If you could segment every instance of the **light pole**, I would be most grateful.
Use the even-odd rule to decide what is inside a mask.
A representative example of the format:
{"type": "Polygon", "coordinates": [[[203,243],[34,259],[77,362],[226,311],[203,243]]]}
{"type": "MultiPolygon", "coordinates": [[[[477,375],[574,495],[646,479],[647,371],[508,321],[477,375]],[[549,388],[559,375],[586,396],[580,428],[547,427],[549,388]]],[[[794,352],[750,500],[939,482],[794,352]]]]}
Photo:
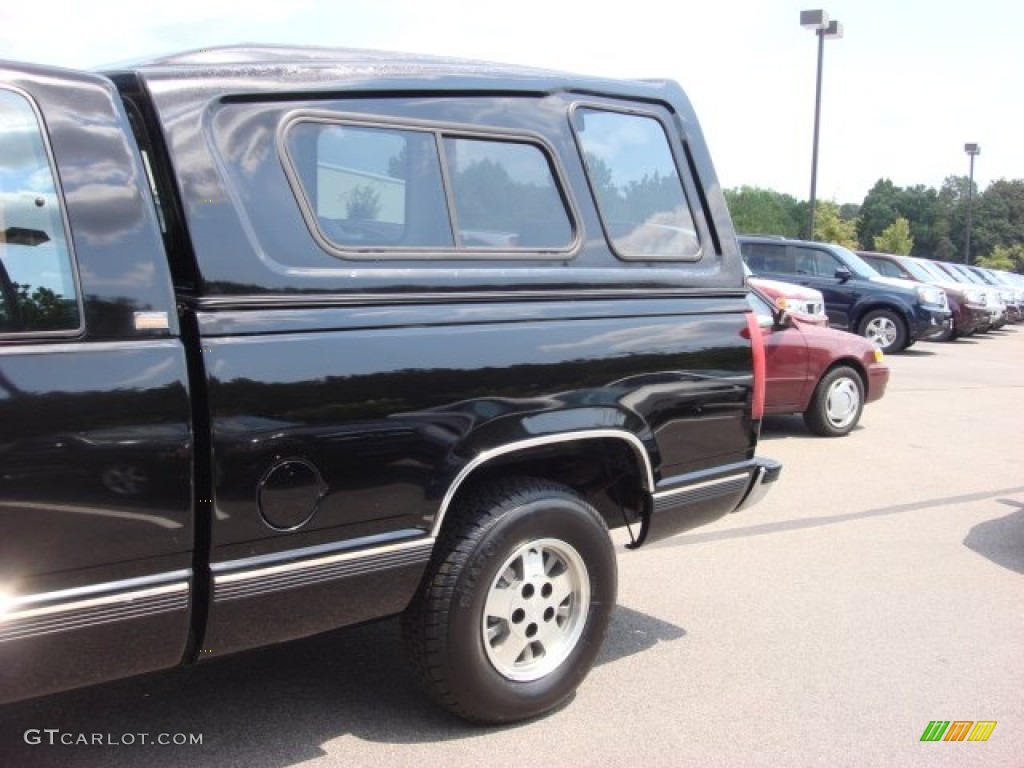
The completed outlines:
{"type": "Polygon", "coordinates": [[[973,200],[973,179],[974,159],[976,155],[980,154],[980,145],[976,143],[967,143],[963,146],[965,151],[969,156],[969,172],[968,203],[966,232],[964,261],[965,265],[970,265],[970,254],[973,200]]]}
{"type": "Polygon", "coordinates": [[[828,14],[822,10],[807,10],[800,12],[800,23],[804,28],[814,30],[818,38],[816,90],[811,175],[808,222],[807,227],[807,239],[812,239],[814,231],[816,196],[816,184],[819,136],[824,42],[826,38],[842,38],[843,27],[837,20],[829,20],[828,14]]]}

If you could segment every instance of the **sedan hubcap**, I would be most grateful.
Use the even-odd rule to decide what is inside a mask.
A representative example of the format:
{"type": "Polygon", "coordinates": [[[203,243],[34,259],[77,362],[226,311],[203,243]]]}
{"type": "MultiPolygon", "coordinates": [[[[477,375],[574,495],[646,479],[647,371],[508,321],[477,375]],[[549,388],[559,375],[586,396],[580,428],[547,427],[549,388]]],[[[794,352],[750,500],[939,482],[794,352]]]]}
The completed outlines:
{"type": "Polygon", "coordinates": [[[896,340],[898,330],[895,323],[890,319],[886,317],[879,317],[871,320],[865,327],[865,335],[868,340],[885,349],[891,346],[896,340]]]}
{"type": "Polygon", "coordinates": [[[554,539],[540,539],[522,546],[505,561],[488,591],[482,622],[483,644],[489,660],[498,673],[512,681],[536,681],[558,667],[574,649],[583,631],[589,609],[590,593],[588,571],[579,553],[567,543],[554,539]]]}
{"type": "Polygon", "coordinates": [[[826,395],[826,415],[831,425],[836,428],[844,428],[850,425],[857,414],[860,402],[860,393],[856,383],[847,378],[839,378],[831,384],[826,395]]]}

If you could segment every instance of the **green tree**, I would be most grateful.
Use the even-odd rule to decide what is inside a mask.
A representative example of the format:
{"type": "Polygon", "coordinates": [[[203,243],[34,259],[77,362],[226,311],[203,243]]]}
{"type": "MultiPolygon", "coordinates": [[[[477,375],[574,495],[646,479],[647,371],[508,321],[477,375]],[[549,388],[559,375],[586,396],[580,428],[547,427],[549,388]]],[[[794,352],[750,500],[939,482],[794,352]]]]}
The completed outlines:
{"type": "Polygon", "coordinates": [[[937,227],[937,212],[936,208],[938,193],[934,188],[923,185],[917,185],[901,189],[898,200],[898,207],[900,215],[908,220],[913,244],[911,255],[929,257],[934,255],[938,240],[942,235],[941,227],[937,227]]]}
{"type": "Polygon", "coordinates": [[[978,266],[995,269],[1024,273],[1024,243],[1019,243],[1008,247],[997,245],[989,255],[980,257],[977,262],[978,266]]]}
{"type": "Polygon", "coordinates": [[[900,216],[898,205],[899,189],[888,179],[879,179],[867,194],[861,206],[859,219],[857,227],[857,236],[860,242],[866,243],[873,243],[878,236],[900,216]]]}
{"type": "Polygon", "coordinates": [[[31,285],[12,283],[17,295],[16,299],[23,329],[36,331],[55,330],[73,328],[78,324],[78,309],[73,299],[68,299],[48,288],[40,286],[33,290],[31,285]]]}
{"type": "Polygon", "coordinates": [[[372,221],[377,219],[381,207],[379,193],[369,185],[357,185],[348,193],[346,204],[346,215],[349,220],[366,221],[372,221]]]}
{"type": "Polygon", "coordinates": [[[914,240],[910,232],[910,226],[907,219],[901,216],[896,218],[894,222],[884,229],[881,234],[875,237],[873,241],[875,250],[880,252],[901,255],[909,255],[913,249],[914,240]]]}
{"type": "Polygon", "coordinates": [[[860,245],[857,236],[857,220],[843,220],[840,215],[840,209],[837,203],[830,201],[822,201],[817,204],[813,237],[814,240],[842,245],[853,250],[859,249],[860,245]]]}
{"type": "Polygon", "coordinates": [[[889,179],[879,179],[868,193],[860,209],[860,221],[858,227],[858,236],[861,243],[872,243],[900,217],[907,220],[913,247],[911,253],[916,256],[933,257],[940,248],[939,241],[950,233],[948,223],[938,222],[938,192],[933,188],[921,185],[905,188],[897,187],[889,179]]]}
{"type": "Polygon", "coordinates": [[[725,195],[736,231],[741,233],[782,235],[790,237],[798,237],[801,232],[801,224],[806,215],[806,205],[789,195],[778,193],[773,190],[755,187],[745,186],[732,190],[725,190],[725,195]]]}
{"type": "Polygon", "coordinates": [[[991,183],[978,197],[974,202],[974,212],[972,230],[972,262],[978,256],[991,253],[998,246],[1007,248],[1024,242],[1024,179],[1010,180],[1000,179],[991,183]]]}
{"type": "MultiPolygon", "coordinates": [[[[936,207],[936,220],[937,234],[941,233],[937,241],[936,258],[952,261],[963,261],[965,243],[969,180],[967,176],[947,176],[937,194],[936,207]]],[[[973,197],[977,203],[976,188],[973,197]]],[[[976,252],[976,248],[972,246],[972,253],[976,252]]]]}

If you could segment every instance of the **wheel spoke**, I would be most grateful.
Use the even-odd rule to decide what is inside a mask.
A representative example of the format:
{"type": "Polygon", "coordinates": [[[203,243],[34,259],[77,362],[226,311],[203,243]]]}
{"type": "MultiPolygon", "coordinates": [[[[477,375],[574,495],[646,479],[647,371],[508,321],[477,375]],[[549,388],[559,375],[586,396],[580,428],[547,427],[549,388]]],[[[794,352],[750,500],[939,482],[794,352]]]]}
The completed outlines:
{"type": "Polygon", "coordinates": [[[533,547],[524,552],[522,557],[523,565],[523,576],[524,580],[543,578],[545,574],[544,560],[542,550],[538,547],[533,547]]]}
{"type": "Polygon", "coordinates": [[[508,635],[508,627],[506,622],[502,621],[490,623],[486,630],[488,646],[494,647],[496,642],[503,636],[508,635]]]}
{"type": "Polygon", "coordinates": [[[504,641],[490,647],[490,652],[493,658],[500,664],[509,669],[513,668],[527,650],[530,642],[514,634],[510,634],[504,641]]]}
{"type": "Polygon", "coordinates": [[[560,606],[575,590],[574,580],[568,572],[563,572],[562,574],[550,579],[553,589],[551,600],[555,605],[560,606]]]}
{"type": "Polygon", "coordinates": [[[565,639],[565,631],[561,625],[555,618],[550,621],[542,623],[537,633],[532,640],[543,648],[545,652],[556,650],[560,644],[564,643],[565,639]]]}
{"type": "Polygon", "coordinates": [[[509,588],[494,587],[487,596],[485,607],[485,616],[492,617],[504,620],[508,620],[512,611],[512,604],[516,596],[516,589],[514,586],[509,588]]]}

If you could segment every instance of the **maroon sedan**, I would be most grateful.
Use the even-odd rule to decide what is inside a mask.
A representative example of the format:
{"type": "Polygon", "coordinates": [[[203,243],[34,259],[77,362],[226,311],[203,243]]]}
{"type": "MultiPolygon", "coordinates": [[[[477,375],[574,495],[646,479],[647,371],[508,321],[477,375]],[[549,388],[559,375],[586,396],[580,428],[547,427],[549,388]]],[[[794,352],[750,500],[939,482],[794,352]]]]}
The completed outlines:
{"type": "Polygon", "coordinates": [[[769,300],[754,289],[748,295],[748,301],[758,318],[765,345],[767,379],[765,413],[770,414],[802,413],[809,430],[823,436],[842,436],[850,432],[858,423],[864,404],[882,398],[889,379],[889,368],[883,364],[883,352],[861,336],[815,325],[773,307],[769,300]]]}

